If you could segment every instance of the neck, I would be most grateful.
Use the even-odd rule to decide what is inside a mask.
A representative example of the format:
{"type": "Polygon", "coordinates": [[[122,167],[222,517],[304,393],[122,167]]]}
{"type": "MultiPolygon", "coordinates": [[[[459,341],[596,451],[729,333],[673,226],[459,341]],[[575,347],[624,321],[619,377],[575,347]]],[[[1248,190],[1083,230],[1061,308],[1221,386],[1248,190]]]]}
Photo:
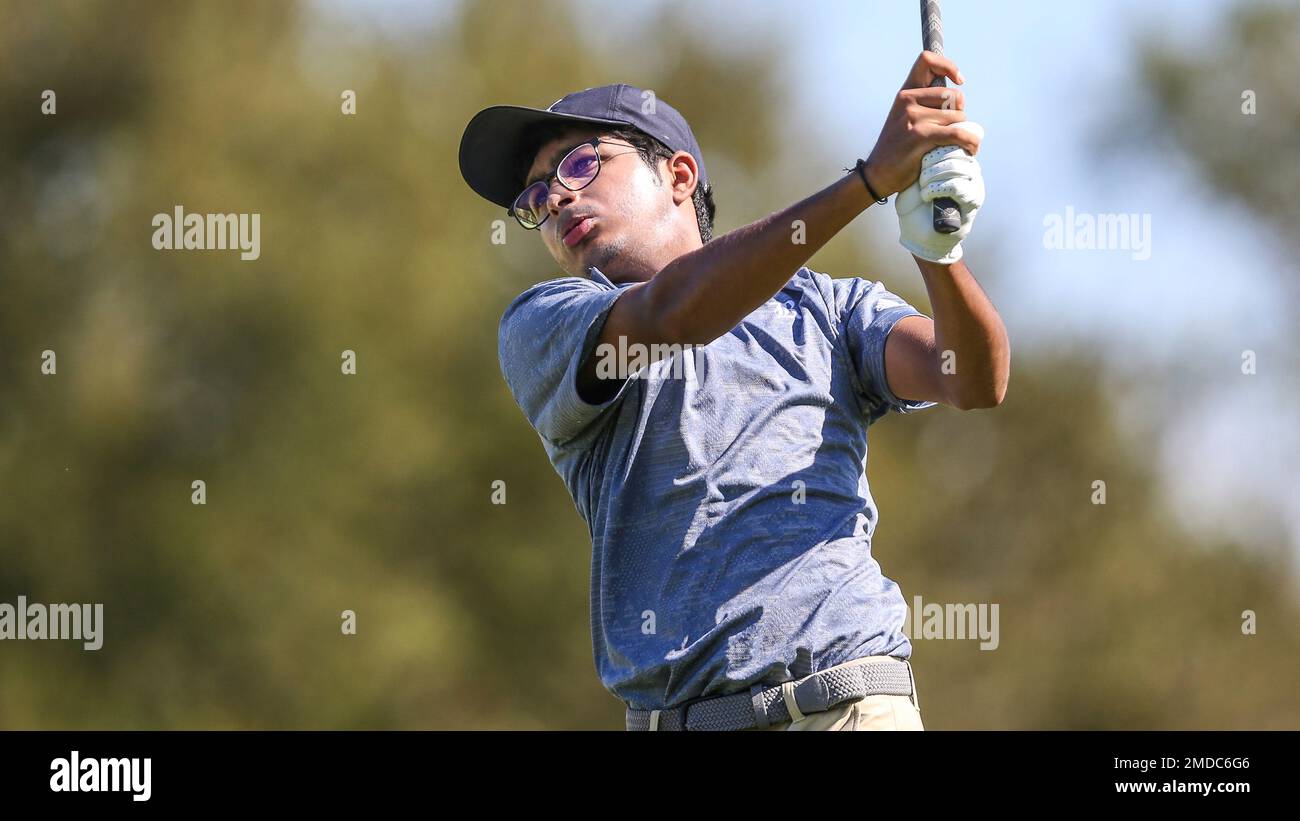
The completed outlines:
{"type": "Polygon", "coordinates": [[[613,282],[619,284],[649,281],[673,261],[682,256],[702,247],[702,243],[697,233],[688,238],[678,238],[675,242],[661,243],[651,243],[645,254],[614,253],[604,259],[604,265],[599,261],[589,261],[587,265],[595,266],[613,282]]]}

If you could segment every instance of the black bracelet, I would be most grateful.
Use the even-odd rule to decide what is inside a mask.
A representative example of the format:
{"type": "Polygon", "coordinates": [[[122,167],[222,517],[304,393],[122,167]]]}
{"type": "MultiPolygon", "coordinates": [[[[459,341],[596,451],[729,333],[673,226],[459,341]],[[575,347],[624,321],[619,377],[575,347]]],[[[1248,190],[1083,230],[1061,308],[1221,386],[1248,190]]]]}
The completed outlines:
{"type": "Polygon", "coordinates": [[[866,176],[865,169],[867,162],[863,159],[858,159],[854,169],[843,169],[846,171],[856,170],[864,183],[870,195],[877,204],[884,204],[888,202],[888,197],[882,197],[878,196],[871,186],[866,176]]]}

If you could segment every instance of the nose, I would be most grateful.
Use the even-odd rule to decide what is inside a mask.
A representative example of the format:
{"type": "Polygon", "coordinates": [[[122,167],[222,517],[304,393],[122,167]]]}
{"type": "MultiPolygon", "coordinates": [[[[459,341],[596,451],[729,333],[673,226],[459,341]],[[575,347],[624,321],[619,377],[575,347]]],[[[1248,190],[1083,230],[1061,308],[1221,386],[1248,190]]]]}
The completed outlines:
{"type": "Polygon", "coordinates": [[[547,204],[549,213],[551,217],[555,218],[566,205],[570,203],[575,199],[578,192],[572,191],[557,181],[554,181],[548,194],[547,204]]]}

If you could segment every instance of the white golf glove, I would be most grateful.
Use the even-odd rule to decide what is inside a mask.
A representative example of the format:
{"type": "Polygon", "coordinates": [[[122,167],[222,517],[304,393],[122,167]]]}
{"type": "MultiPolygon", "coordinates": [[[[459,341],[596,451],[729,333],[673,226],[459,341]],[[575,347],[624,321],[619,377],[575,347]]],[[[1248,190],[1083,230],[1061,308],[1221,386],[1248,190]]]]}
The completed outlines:
{"type": "MultiPolygon", "coordinates": [[[[985,188],[978,162],[965,150],[956,146],[942,146],[928,152],[922,159],[920,175],[916,183],[900,192],[894,202],[900,226],[900,244],[919,258],[948,265],[962,258],[963,251],[960,243],[969,233],[975,217],[985,198],[985,188]],[[933,227],[933,201],[946,197],[954,199],[961,213],[960,230],[950,234],[937,233],[933,227]]],[[[968,120],[955,125],[970,130],[982,139],[984,132],[981,126],[968,120]]]]}

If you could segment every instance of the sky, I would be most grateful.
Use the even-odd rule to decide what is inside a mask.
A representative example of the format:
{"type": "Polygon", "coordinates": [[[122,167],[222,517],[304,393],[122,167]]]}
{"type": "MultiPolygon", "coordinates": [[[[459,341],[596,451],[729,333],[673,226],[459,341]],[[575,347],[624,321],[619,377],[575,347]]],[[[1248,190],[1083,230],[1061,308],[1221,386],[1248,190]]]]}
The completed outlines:
{"type": "MultiPolygon", "coordinates": [[[[1297,269],[1247,213],[1217,199],[1178,155],[1109,152],[1098,147],[1101,138],[1124,123],[1121,106],[1141,79],[1130,70],[1139,33],[1188,44],[1207,42],[1228,3],[1223,0],[1108,0],[1054,4],[1006,0],[949,0],[943,4],[946,51],[964,73],[967,114],[987,130],[979,157],[988,189],[987,201],[965,246],[977,279],[982,248],[1000,251],[985,286],[1008,326],[1015,352],[1063,347],[1090,349],[1106,364],[1118,411],[1161,475],[1166,501],[1187,526],[1264,546],[1287,541],[1295,558],[1300,554],[1300,439],[1294,427],[1297,381],[1271,364],[1297,317],[1276,286],[1278,270],[1297,269]],[[1045,248],[1045,218],[1073,213],[1133,214],[1150,220],[1150,258],[1132,250],[1068,251],[1045,248]],[[1257,352],[1258,374],[1242,375],[1241,358],[1245,349],[1257,352]],[[1281,519],[1283,533],[1267,521],[1281,519]]],[[[921,43],[916,0],[696,0],[675,6],[694,18],[701,41],[725,51],[779,38],[786,46],[777,73],[786,85],[785,144],[793,151],[810,126],[837,159],[865,156],[921,43]]],[[[321,0],[319,5],[397,37],[450,18],[458,0],[321,0]]],[[[659,1],[573,2],[601,16],[601,33],[611,53],[637,55],[641,73],[665,55],[647,55],[646,23],[659,1]]],[[[892,207],[871,209],[850,227],[891,243],[898,233],[892,207]]],[[[1239,112],[1240,99],[1223,100],[1226,112],[1239,112]]],[[[542,105],[538,101],[483,101],[542,105]]]]}

